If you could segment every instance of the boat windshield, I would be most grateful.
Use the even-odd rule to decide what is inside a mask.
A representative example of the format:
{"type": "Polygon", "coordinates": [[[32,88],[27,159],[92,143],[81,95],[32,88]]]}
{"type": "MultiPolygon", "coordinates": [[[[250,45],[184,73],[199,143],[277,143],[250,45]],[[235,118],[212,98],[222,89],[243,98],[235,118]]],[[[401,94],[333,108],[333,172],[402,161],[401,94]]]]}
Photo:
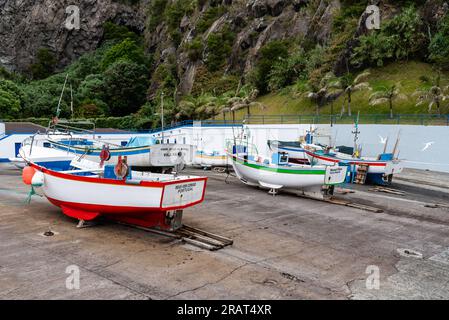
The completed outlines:
{"type": "Polygon", "coordinates": [[[144,137],[140,136],[142,137],[134,137],[130,139],[126,146],[129,147],[137,147],[148,146],[156,144],[156,140],[154,138],[150,137],[144,137]]]}

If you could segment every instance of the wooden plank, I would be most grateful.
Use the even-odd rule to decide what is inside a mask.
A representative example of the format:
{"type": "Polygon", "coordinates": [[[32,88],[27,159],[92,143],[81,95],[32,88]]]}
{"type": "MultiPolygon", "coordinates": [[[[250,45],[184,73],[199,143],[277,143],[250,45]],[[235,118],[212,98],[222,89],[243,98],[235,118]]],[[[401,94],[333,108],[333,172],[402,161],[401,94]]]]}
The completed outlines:
{"type": "Polygon", "coordinates": [[[398,195],[404,195],[407,193],[398,190],[382,187],[377,187],[369,190],[372,191],[377,192],[381,192],[388,193],[398,195]]]}

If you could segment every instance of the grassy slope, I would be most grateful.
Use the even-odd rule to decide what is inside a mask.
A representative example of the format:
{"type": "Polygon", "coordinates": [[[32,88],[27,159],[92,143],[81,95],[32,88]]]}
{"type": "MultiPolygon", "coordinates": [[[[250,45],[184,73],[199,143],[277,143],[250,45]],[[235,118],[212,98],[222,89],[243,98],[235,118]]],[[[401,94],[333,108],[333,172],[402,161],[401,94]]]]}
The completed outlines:
{"type": "MultiPolygon", "coordinates": [[[[352,110],[354,114],[360,111],[361,114],[385,114],[389,113],[389,108],[388,103],[376,106],[370,106],[368,101],[371,94],[382,87],[400,83],[401,87],[401,93],[406,95],[408,99],[402,100],[396,100],[394,104],[394,112],[400,114],[428,114],[427,103],[416,107],[416,97],[411,96],[417,89],[426,86],[419,78],[424,75],[430,78],[436,74],[431,65],[420,62],[411,61],[409,62],[403,62],[393,63],[383,67],[370,70],[371,75],[368,81],[372,88],[371,92],[367,90],[354,93],[353,95],[352,110]]],[[[315,105],[308,99],[304,93],[294,93],[294,87],[290,87],[277,92],[259,98],[258,101],[268,107],[264,111],[259,108],[253,108],[250,113],[260,115],[278,115],[315,114],[315,105]]],[[[334,113],[339,113],[343,102],[343,96],[334,102],[334,113]]],[[[449,84],[449,73],[442,74],[442,85],[445,86],[449,84]]],[[[327,105],[320,109],[320,114],[330,114],[331,106],[327,105]]],[[[449,113],[449,107],[447,102],[442,105],[442,113],[449,113]]],[[[237,120],[243,118],[246,110],[240,110],[236,115],[237,120]]],[[[437,113],[434,108],[433,113],[437,113]]]]}

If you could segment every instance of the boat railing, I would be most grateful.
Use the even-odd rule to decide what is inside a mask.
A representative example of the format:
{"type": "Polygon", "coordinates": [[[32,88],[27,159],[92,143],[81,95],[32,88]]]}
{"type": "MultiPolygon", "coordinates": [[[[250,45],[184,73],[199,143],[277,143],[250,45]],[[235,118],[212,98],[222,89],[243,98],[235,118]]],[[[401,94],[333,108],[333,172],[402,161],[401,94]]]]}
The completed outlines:
{"type": "Polygon", "coordinates": [[[226,140],[226,144],[227,152],[230,154],[234,154],[234,150],[238,153],[244,153],[249,156],[255,156],[255,157],[259,156],[259,152],[257,147],[255,144],[251,143],[245,139],[239,139],[228,139],[226,140]],[[238,152],[240,147],[242,151],[243,152],[238,152]]]}
{"type": "Polygon", "coordinates": [[[80,121],[54,120],[50,120],[47,130],[47,133],[51,134],[55,134],[74,133],[79,134],[92,135],[94,140],[96,133],[96,127],[94,122],[86,121],[80,121]],[[91,126],[91,129],[82,128],[74,125],[84,125],[91,126]]]}

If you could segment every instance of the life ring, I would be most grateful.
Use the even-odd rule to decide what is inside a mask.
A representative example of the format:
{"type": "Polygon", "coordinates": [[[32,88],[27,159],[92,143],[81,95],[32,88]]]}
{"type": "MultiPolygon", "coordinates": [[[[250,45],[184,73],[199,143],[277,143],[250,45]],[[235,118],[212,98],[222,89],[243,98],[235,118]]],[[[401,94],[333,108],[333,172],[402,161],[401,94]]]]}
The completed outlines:
{"type": "Polygon", "coordinates": [[[101,162],[100,163],[100,167],[103,167],[104,163],[110,160],[111,158],[111,154],[108,146],[103,146],[103,148],[100,154],[100,158],[101,162]]]}
{"type": "Polygon", "coordinates": [[[124,161],[121,156],[119,156],[117,165],[115,166],[114,171],[115,174],[118,179],[122,179],[123,180],[128,176],[129,168],[129,167],[126,162],[126,156],[124,161]]]}

